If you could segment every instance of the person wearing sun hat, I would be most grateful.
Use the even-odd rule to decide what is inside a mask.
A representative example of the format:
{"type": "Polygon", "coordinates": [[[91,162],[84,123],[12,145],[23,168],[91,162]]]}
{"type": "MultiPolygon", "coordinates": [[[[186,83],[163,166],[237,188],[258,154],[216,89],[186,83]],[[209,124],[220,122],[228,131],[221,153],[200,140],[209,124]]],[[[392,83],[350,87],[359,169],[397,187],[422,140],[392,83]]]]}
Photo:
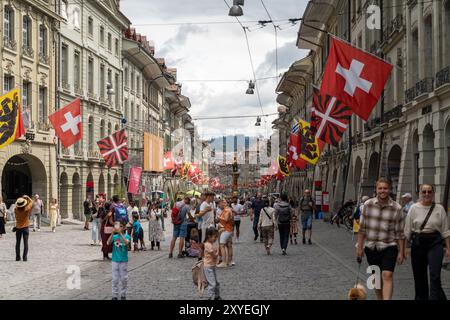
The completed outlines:
{"type": "Polygon", "coordinates": [[[20,261],[21,258],[20,253],[20,246],[21,238],[23,237],[24,242],[23,261],[27,261],[28,248],[29,226],[29,217],[32,210],[33,200],[28,196],[24,195],[24,196],[17,199],[15,203],[15,209],[16,225],[13,230],[16,232],[16,261],[20,261]]]}
{"type": "Polygon", "coordinates": [[[401,196],[403,204],[402,210],[404,217],[406,217],[411,207],[414,203],[411,193],[406,193],[401,196]]]}

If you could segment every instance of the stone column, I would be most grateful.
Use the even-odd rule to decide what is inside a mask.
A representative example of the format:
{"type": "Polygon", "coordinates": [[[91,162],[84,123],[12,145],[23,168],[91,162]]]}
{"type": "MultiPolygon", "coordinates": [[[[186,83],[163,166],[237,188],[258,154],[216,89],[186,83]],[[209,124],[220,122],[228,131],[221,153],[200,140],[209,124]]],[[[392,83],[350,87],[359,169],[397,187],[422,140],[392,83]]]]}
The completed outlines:
{"type": "Polygon", "coordinates": [[[411,10],[407,5],[406,8],[405,14],[406,18],[405,30],[406,38],[406,47],[405,45],[406,53],[406,64],[402,67],[406,68],[407,72],[405,72],[406,78],[406,87],[409,88],[413,86],[412,74],[410,71],[412,67],[412,44],[411,23],[411,10]]]}
{"type": "Polygon", "coordinates": [[[434,165],[436,170],[435,175],[434,182],[435,180],[436,193],[435,198],[437,202],[440,202],[443,198],[446,180],[447,170],[447,165],[446,161],[447,153],[445,131],[445,125],[443,117],[439,116],[439,113],[436,113],[433,122],[433,127],[439,129],[434,132],[435,137],[434,142],[435,150],[434,165]]]}
{"type": "MultiPolygon", "coordinates": [[[[418,15],[417,19],[418,27],[418,46],[419,50],[418,55],[419,80],[419,81],[423,79],[424,78],[426,74],[425,69],[425,52],[426,48],[425,43],[425,31],[423,15],[423,2],[418,0],[417,5],[417,9],[418,15]]],[[[417,66],[412,66],[413,69],[417,66]]]]}
{"type": "Polygon", "coordinates": [[[440,5],[442,7],[442,1],[433,1],[433,12],[432,16],[433,22],[432,20],[433,26],[433,66],[433,77],[442,67],[442,61],[443,57],[441,54],[441,43],[442,45],[441,39],[443,34],[441,27],[442,26],[441,19],[442,14],[440,9],[440,5]]]}

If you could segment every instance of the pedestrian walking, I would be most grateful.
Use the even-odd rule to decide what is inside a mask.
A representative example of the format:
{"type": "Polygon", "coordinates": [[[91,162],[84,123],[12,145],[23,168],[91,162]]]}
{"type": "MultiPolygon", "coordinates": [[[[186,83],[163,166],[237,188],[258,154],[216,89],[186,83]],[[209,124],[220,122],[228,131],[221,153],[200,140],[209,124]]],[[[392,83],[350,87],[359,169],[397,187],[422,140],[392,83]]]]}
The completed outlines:
{"type": "Polygon", "coordinates": [[[201,206],[206,199],[206,194],[204,193],[203,192],[200,196],[199,201],[198,201],[195,213],[195,217],[197,225],[197,227],[199,235],[199,240],[200,242],[203,238],[202,239],[203,234],[202,233],[203,217],[198,215],[200,212],[201,206]]]}
{"type": "Polygon", "coordinates": [[[53,198],[52,198],[49,209],[49,212],[50,226],[53,233],[56,231],[57,220],[59,215],[59,207],[57,199],[53,198]]]}
{"type": "Polygon", "coordinates": [[[206,290],[207,295],[210,300],[221,300],[220,293],[220,285],[217,279],[216,268],[218,256],[218,248],[216,244],[218,237],[218,232],[213,226],[205,230],[205,236],[206,240],[203,246],[202,255],[204,275],[208,283],[206,290]]]}
{"type": "Polygon", "coordinates": [[[434,186],[427,184],[423,184],[420,188],[420,201],[412,205],[406,218],[405,225],[405,237],[411,241],[411,260],[414,277],[415,291],[415,300],[447,300],[446,296],[442,288],[441,279],[442,262],[444,255],[444,241],[446,246],[445,253],[446,257],[450,259],[450,234],[447,217],[447,213],[442,205],[434,203],[434,186]]]}
{"type": "Polygon", "coordinates": [[[410,209],[414,203],[411,193],[406,193],[401,196],[403,204],[402,211],[405,218],[407,216],[410,209]]]}
{"type": "Polygon", "coordinates": [[[306,235],[308,232],[308,244],[312,244],[311,237],[312,239],[312,224],[313,214],[315,209],[315,205],[313,200],[311,196],[311,191],[305,188],[303,197],[299,201],[299,209],[301,214],[302,232],[302,243],[306,245],[306,235]]]}
{"type": "Polygon", "coordinates": [[[267,199],[265,202],[265,206],[262,210],[258,224],[258,227],[261,231],[264,240],[264,244],[266,251],[267,255],[271,255],[271,248],[273,244],[274,233],[278,228],[276,221],[275,213],[275,209],[271,207],[270,201],[267,199]]]}
{"type": "Polygon", "coordinates": [[[89,230],[89,223],[91,222],[92,216],[94,209],[95,205],[89,195],[83,203],[84,212],[85,220],[84,230],[89,230]]]}
{"type": "Polygon", "coordinates": [[[151,250],[154,250],[155,245],[155,243],[159,251],[160,249],[160,243],[162,239],[164,236],[163,232],[162,227],[159,221],[161,219],[162,213],[161,209],[160,208],[157,203],[153,203],[152,205],[151,203],[151,209],[150,207],[148,217],[149,225],[148,229],[149,235],[149,240],[151,244],[151,250]]]}
{"type": "Polygon", "coordinates": [[[41,220],[43,212],[43,202],[40,198],[38,194],[35,194],[33,198],[32,210],[31,213],[33,217],[33,231],[40,231],[41,220]]]}
{"type": "Polygon", "coordinates": [[[29,227],[30,222],[29,220],[33,205],[33,201],[29,196],[24,195],[23,197],[17,199],[15,205],[15,214],[16,226],[12,229],[16,234],[16,244],[15,248],[16,254],[16,262],[21,260],[20,252],[21,240],[23,237],[24,248],[22,257],[23,261],[27,261],[28,249],[29,227]]]}
{"type": "Polygon", "coordinates": [[[133,217],[132,229],[131,234],[131,238],[133,241],[134,248],[134,252],[138,251],[138,241],[140,245],[140,250],[146,250],[144,239],[144,232],[139,220],[139,214],[134,214],[133,217]]]}
{"type": "Polygon", "coordinates": [[[101,250],[103,254],[103,260],[111,260],[110,256],[109,258],[109,253],[112,253],[112,245],[108,244],[108,240],[112,234],[114,230],[114,214],[111,208],[112,206],[111,202],[106,202],[104,205],[104,212],[105,214],[102,220],[101,229],[102,248],[101,250]]]}
{"type": "Polygon", "coordinates": [[[215,225],[215,219],[214,206],[213,202],[214,200],[215,194],[211,192],[209,192],[205,194],[205,201],[201,204],[200,208],[200,212],[196,214],[196,218],[202,218],[201,226],[202,242],[206,241],[206,230],[210,227],[214,227],[215,225]]]}
{"type": "Polygon", "coordinates": [[[128,279],[128,247],[131,239],[129,235],[125,234],[125,225],[123,222],[119,222],[119,227],[114,229],[113,233],[110,236],[107,241],[108,244],[112,246],[112,300],[118,300],[119,296],[121,300],[126,300],[127,289],[128,279]],[[121,289],[119,289],[119,285],[121,285],[121,289]]]}
{"type": "MultiPolygon", "coordinates": [[[[251,205],[252,210],[251,221],[253,222],[254,240],[254,241],[258,241],[257,240],[260,235],[259,236],[258,229],[258,224],[260,216],[260,213],[265,204],[264,200],[262,199],[262,195],[261,193],[257,193],[256,199],[252,202],[252,207],[251,205]]],[[[260,237],[260,241],[262,242],[264,240],[260,237]]]]}
{"type": "Polygon", "coordinates": [[[290,222],[292,218],[292,208],[288,202],[288,198],[286,194],[281,194],[280,201],[274,204],[275,214],[276,221],[277,221],[280,239],[280,244],[282,251],[282,255],[287,255],[286,251],[288,246],[289,238],[290,226],[290,222]]]}
{"type": "Polygon", "coordinates": [[[393,289],[393,275],[396,264],[402,264],[405,257],[405,236],[404,231],[405,219],[402,212],[402,207],[389,196],[391,185],[389,180],[382,178],[376,182],[376,190],[377,196],[366,201],[361,214],[357,248],[357,259],[360,263],[364,252],[367,258],[368,264],[378,266],[382,272],[381,277],[381,289],[375,289],[378,300],[388,300],[392,299],[393,289]]]}
{"type": "Polygon", "coordinates": [[[240,232],[241,216],[243,213],[244,209],[243,204],[239,203],[239,201],[237,197],[233,197],[231,207],[234,219],[234,226],[233,230],[236,242],[239,242],[240,232]]]}
{"type": "Polygon", "coordinates": [[[184,200],[176,203],[172,212],[173,236],[170,245],[169,254],[169,258],[173,258],[173,252],[177,239],[179,239],[179,249],[178,258],[184,258],[184,242],[186,237],[187,229],[187,216],[190,209],[190,198],[185,196],[184,200]]]}
{"type": "Polygon", "coordinates": [[[6,227],[7,217],[7,213],[8,211],[6,205],[3,201],[3,199],[1,195],[0,197],[0,240],[3,236],[3,234],[6,234],[5,225],[6,227]]]}
{"type": "Polygon", "coordinates": [[[193,229],[197,229],[197,225],[195,217],[195,214],[198,202],[196,198],[192,198],[190,202],[190,207],[187,216],[187,230],[186,234],[185,243],[186,251],[190,244],[190,238],[191,230],[193,229]]]}
{"type": "Polygon", "coordinates": [[[221,268],[225,267],[234,266],[233,255],[232,241],[233,229],[233,224],[234,220],[232,211],[225,200],[221,200],[219,203],[219,208],[221,209],[221,213],[218,219],[221,230],[219,238],[220,251],[222,259],[222,261],[217,267],[221,268]]]}
{"type": "Polygon", "coordinates": [[[298,228],[299,217],[298,219],[298,208],[294,208],[293,203],[292,201],[290,204],[292,208],[292,216],[290,222],[290,243],[293,244],[297,245],[298,244],[297,240],[298,228]]]}

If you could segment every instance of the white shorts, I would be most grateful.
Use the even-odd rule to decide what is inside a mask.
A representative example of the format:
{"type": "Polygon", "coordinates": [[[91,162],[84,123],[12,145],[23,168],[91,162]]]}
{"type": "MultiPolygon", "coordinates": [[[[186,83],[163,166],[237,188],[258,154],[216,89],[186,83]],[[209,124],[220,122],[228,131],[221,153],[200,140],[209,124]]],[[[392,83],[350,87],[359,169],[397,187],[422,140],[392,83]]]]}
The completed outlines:
{"type": "Polygon", "coordinates": [[[221,244],[225,244],[230,240],[231,240],[233,233],[231,232],[223,231],[220,236],[220,238],[219,243],[221,244]]]}

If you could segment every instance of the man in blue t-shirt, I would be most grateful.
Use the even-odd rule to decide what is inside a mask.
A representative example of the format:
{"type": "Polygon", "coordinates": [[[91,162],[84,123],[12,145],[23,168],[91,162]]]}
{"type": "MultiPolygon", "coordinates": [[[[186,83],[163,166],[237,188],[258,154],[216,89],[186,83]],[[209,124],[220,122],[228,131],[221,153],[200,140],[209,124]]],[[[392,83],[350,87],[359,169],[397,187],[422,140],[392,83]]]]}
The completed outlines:
{"type": "Polygon", "coordinates": [[[119,294],[119,283],[123,284],[120,293],[121,300],[126,300],[127,285],[128,277],[127,264],[128,266],[128,246],[130,242],[131,238],[128,234],[123,235],[123,231],[125,227],[124,223],[120,223],[120,227],[116,228],[116,226],[113,232],[107,241],[108,245],[112,245],[112,300],[118,300],[119,294]]]}

